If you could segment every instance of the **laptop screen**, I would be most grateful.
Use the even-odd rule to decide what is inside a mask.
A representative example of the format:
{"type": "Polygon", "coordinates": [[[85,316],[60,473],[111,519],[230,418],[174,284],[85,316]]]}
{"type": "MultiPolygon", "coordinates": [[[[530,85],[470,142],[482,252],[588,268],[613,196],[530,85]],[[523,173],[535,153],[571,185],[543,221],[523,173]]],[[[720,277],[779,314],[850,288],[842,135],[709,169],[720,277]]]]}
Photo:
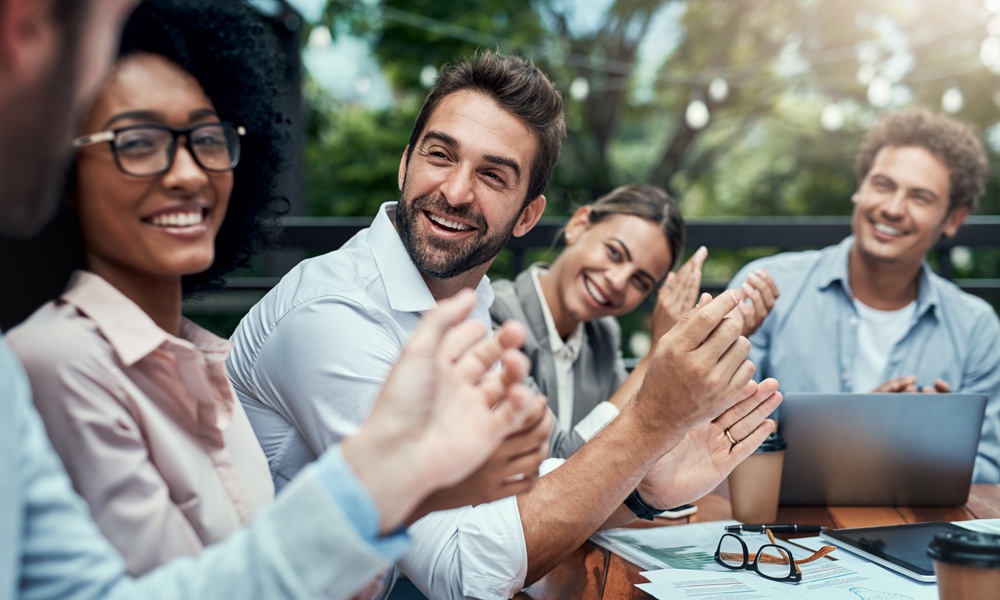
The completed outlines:
{"type": "Polygon", "coordinates": [[[777,415],[779,427],[787,442],[780,496],[781,504],[836,505],[957,506],[967,502],[987,398],[980,394],[904,394],[786,393],[777,415]]]}

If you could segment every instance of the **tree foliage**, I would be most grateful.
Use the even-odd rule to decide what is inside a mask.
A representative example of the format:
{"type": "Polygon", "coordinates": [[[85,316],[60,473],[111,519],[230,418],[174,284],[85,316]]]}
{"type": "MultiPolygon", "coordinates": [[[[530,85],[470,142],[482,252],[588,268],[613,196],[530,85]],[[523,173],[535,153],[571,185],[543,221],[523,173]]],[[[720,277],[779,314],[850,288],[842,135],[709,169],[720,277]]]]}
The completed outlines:
{"type": "MultiPolygon", "coordinates": [[[[331,1],[325,15],[333,31],[367,37],[403,108],[377,115],[357,106],[347,110],[348,116],[329,114],[328,138],[312,138],[325,149],[310,152],[311,185],[377,186],[401,152],[400,140],[435,68],[486,46],[524,55],[538,63],[564,92],[570,134],[548,192],[551,214],[562,214],[617,185],[637,181],[659,184],[680,196],[688,215],[846,214],[853,184],[853,154],[861,135],[880,110],[869,105],[866,91],[873,73],[886,78],[895,89],[890,108],[919,103],[937,108],[946,88],[961,88],[967,102],[957,117],[975,124],[985,134],[996,122],[997,75],[979,60],[990,20],[980,0],[935,1],[865,0],[609,0],[605,9],[563,0],[506,1],[472,0],[458,4],[410,0],[384,0],[380,3],[331,1]],[[684,115],[692,100],[704,101],[711,118],[704,128],[691,127],[684,115]],[[844,116],[841,128],[830,132],[820,127],[820,114],[834,103],[844,116]],[[712,97],[708,86],[718,78],[729,86],[726,97],[712,97]],[[669,49],[655,57],[643,54],[653,41],[669,49]],[[569,94],[579,80],[586,82],[586,93],[569,94]],[[581,15],[595,16],[589,26],[581,26],[581,15]],[[391,127],[390,136],[376,130],[391,127]]],[[[337,213],[364,206],[350,201],[337,213]]],[[[983,208],[995,211],[998,203],[990,199],[983,208]]],[[[336,194],[350,199],[354,190],[336,194]]]]}
{"type": "MultiPolygon", "coordinates": [[[[418,0],[330,0],[323,19],[334,35],[353,35],[367,40],[394,91],[395,107],[378,111],[332,100],[314,86],[308,92],[307,204],[311,214],[371,215],[379,204],[394,197],[398,163],[416,113],[437,68],[484,47],[532,58],[552,79],[565,97],[569,135],[547,193],[549,215],[562,215],[618,185],[637,181],[660,185],[679,197],[685,216],[848,215],[856,183],[852,164],[859,141],[881,111],[919,104],[939,110],[945,90],[960,89],[965,102],[954,117],[973,124],[987,140],[992,133],[1000,146],[1000,78],[988,64],[992,47],[1000,65],[1000,18],[987,13],[983,0],[613,0],[588,2],[565,0],[468,0],[456,4],[418,0]],[[873,106],[868,95],[875,78],[889,85],[888,103],[873,106]],[[685,117],[691,102],[703,102],[710,116],[703,128],[685,117]],[[713,95],[709,90],[716,81],[724,81],[727,94],[713,95]],[[824,116],[832,111],[841,117],[822,126],[824,116]]],[[[978,252],[976,260],[957,269],[959,276],[996,277],[1000,267],[1000,252],[978,252]]],[[[705,277],[719,279],[750,257],[714,255],[705,277]]],[[[1000,179],[995,168],[980,213],[1000,213],[1000,179]]],[[[990,148],[990,160],[997,168],[1000,157],[990,148]]]]}

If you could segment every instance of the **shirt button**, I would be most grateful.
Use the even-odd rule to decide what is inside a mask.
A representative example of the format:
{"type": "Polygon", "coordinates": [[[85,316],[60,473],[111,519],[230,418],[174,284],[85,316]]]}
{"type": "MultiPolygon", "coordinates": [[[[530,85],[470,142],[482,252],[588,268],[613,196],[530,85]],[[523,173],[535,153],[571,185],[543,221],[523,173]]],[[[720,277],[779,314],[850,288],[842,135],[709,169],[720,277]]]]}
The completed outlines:
{"type": "Polygon", "coordinates": [[[850,378],[850,374],[847,372],[843,372],[845,373],[842,373],[841,377],[843,381],[848,381],[850,378]]]}
{"type": "Polygon", "coordinates": [[[853,316],[849,318],[849,325],[853,327],[857,327],[859,322],[858,318],[853,316]]]}

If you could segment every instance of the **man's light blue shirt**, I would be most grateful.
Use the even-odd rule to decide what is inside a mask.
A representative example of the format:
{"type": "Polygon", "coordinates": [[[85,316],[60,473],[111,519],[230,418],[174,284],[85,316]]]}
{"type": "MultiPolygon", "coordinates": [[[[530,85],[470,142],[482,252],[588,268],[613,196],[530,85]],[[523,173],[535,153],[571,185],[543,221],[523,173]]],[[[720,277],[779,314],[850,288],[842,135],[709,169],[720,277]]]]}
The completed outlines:
{"type": "MultiPolygon", "coordinates": [[[[751,262],[734,277],[729,286],[737,289],[755,269],[766,268],[781,294],[768,318],[751,338],[750,359],[757,365],[756,380],[776,377],[783,392],[867,392],[852,389],[852,371],[858,347],[858,317],[849,285],[848,258],[854,239],[850,236],[837,245],[820,250],[779,254],[751,262]]],[[[920,271],[915,315],[906,333],[892,350],[880,381],[915,374],[919,386],[932,385],[937,377],[950,384],[954,392],[983,393],[989,397],[973,478],[980,483],[1000,483],[1000,323],[993,308],[983,300],[960,290],[956,285],[932,272],[926,262],[920,271]]]]}
{"type": "Polygon", "coordinates": [[[252,526],[239,531],[196,558],[181,558],[138,579],[128,577],[122,557],[101,535],[82,499],[73,492],[68,477],[47,439],[40,418],[31,403],[27,377],[0,335],[0,393],[5,415],[0,421],[0,554],[0,598],[77,600],[99,598],[309,598],[348,598],[390,565],[408,545],[404,534],[378,538],[379,513],[372,500],[338,450],[334,448],[287,487],[275,504],[260,511],[252,526]]]}

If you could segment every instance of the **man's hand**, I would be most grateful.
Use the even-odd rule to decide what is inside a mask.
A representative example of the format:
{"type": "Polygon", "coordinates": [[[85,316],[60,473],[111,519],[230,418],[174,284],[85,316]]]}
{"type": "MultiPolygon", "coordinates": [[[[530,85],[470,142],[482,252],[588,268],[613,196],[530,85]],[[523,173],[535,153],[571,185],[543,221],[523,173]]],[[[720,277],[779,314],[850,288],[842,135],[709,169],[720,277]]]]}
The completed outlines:
{"type": "Polygon", "coordinates": [[[782,399],[776,379],[768,379],[758,384],[750,382],[743,391],[752,393],[714,420],[694,429],[675,447],[658,460],[638,486],[641,497],[652,506],[665,508],[693,502],[716,488],[739,463],[749,456],[776,428],[775,422],[767,418],[778,406],[782,399]],[[725,432],[726,428],[737,442],[734,446],[725,432]]]}
{"type": "Polygon", "coordinates": [[[702,268],[708,253],[706,248],[702,246],[675,272],[669,273],[664,283],[659,289],[653,312],[651,332],[653,344],[665,333],[684,317],[694,306],[699,294],[701,284],[702,268]]]}
{"type": "Polygon", "coordinates": [[[739,304],[738,311],[743,321],[742,335],[748,337],[757,330],[772,309],[780,293],[775,283],[764,269],[759,269],[751,273],[741,288],[747,298],[739,304]]]}
{"type": "Polygon", "coordinates": [[[928,393],[950,393],[952,390],[951,385],[941,379],[935,379],[933,386],[925,386],[922,388],[918,388],[917,383],[917,379],[915,375],[908,375],[888,380],[871,391],[874,393],[915,393],[919,392],[928,393]]]}
{"type": "Polygon", "coordinates": [[[626,407],[638,412],[637,426],[659,441],[665,453],[691,430],[717,418],[746,396],[740,394],[750,381],[755,367],[746,359],[749,349],[749,341],[740,335],[742,325],[738,320],[727,316],[743,299],[740,291],[728,290],[714,299],[704,293],[699,304],[678,323],[658,340],[642,384],[634,399],[626,407]]]}
{"type": "Polygon", "coordinates": [[[504,324],[487,340],[484,323],[465,320],[475,303],[475,294],[466,289],[427,313],[409,340],[388,377],[369,416],[357,433],[342,444],[343,455],[380,507],[381,531],[394,530],[431,491],[460,482],[486,461],[509,435],[523,429],[538,418],[538,399],[522,382],[530,367],[528,359],[516,349],[523,344],[526,334],[523,325],[512,322],[504,324]],[[491,369],[499,359],[501,369],[491,369]]]}
{"type": "Polygon", "coordinates": [[[548,440],[554,417],[548,406],[544,396],[538,395],[533,398],[537,406],[537,418],[521,430],[508,437],[485,463],[461,482],[433,493],[415,509],[409,520],[412,522],[434,511],[469,505],[477,505],[528,491],[537,480],[539,465],[548,455],[548,440]]]}

